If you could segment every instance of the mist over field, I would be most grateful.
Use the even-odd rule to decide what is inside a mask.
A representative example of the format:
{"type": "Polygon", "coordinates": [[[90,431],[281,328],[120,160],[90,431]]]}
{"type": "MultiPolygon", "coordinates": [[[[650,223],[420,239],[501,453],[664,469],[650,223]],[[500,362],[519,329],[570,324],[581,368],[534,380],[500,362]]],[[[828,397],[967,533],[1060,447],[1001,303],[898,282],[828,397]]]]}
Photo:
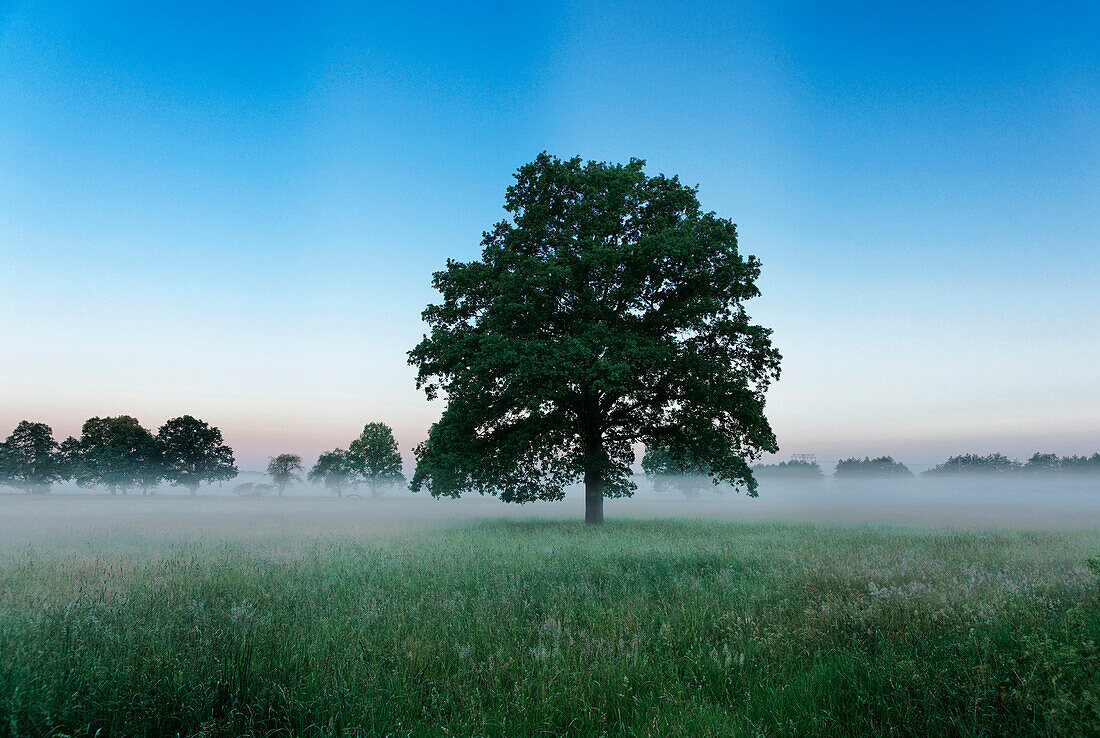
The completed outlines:
{"type": "MultiPolygon", "coordinates": [[[[117,536],[164,542],[188,540],[229,541],[263,545],[266,540],[308,539],[319,536],[381,541],[480,520],[576,520],[584,514],[583,488],[572,486],[562,502],[504,503],[493,497],[434,498],[395,486],[376,498],[360,488],[350,490],[351,495],[339,499],[321,486],[300,482],[289,487],[285,496],[241,497],[232,491],[238,483],[264,480],[259,473],[246,473],[231,482],[206,487],[195,499],[179,488],[162,485],[152,494],[105,495],[103,491],[59,483],[48,496],[0,492],[0,549],[31,547],[39,553],[95,547],[117,536]]],[[[658,491],[642,474],[635,477],[638,489],[633,497],[606,501],[610,519],[683,518],[718,521],[816,523],[845,526],[878,525],[935,529],[1094,529],[1100,526],[1100,476],[1034,475],[848,480],[826,478],[814,481],[762,480],[757,499],[704,481],[701,494],[689,500],[673,490],[658,491]]]]}

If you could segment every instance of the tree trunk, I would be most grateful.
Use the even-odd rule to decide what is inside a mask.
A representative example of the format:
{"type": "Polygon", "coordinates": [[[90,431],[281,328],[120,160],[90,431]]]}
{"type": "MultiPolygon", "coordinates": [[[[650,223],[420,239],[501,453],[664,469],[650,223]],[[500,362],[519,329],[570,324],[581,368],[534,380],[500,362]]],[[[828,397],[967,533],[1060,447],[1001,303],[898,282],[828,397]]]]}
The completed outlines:
{"type": "Polygon", "coordinates": [[[603,476],[606,465],[604,461],[605,457],[601,439],[597,438],[588,442],[584,460],[585,510],[585,524],[590,525],[602,525],[604,520],[603,512],[604,502],[604,490],[605,486],[603,476]]]}
{"type": "Polygon", "coordinates": [[[607,468],[607,456],[603,444],[603,439],[595,400],[586,388],[584,394],[583,433],[584,454],[585,520],[586,525],[602,525],[604,520],[603,511],[605,482],[604,478],[607,468]]]}
{"type": "Polygon", "coordinates": [[[589,525],[602,525],[604,521],[603,511],[604,499],[604,483],[598,472],[586,470],[585,475],[585,523],[589,525]]]}
{"type": "Polygon", "coordinates": [[[193,496],[197,496],[197,493],[198,485],[188,485],[188,487],[190,491],[190,495],[193,496]]]}

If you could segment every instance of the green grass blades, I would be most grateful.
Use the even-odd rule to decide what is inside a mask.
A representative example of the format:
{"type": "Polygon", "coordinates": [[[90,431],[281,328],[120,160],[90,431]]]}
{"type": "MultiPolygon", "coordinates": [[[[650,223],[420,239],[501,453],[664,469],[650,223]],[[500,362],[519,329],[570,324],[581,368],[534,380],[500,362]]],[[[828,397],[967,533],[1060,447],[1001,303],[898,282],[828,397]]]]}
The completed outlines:
{"type": "Polygon", "coordinates": [[[1087,563],[1100,552],[1098,532],[943,532],[897,529],[654,521],[612,521],[598,531],[570,522],[481,522],[373,546],[343,538],[260,548],[245,543],[173,544],[162,550],[114,548],[87,554],[6,553],[0,559],[0,736],[93,735],[314,736],[359,735],[749,735],[1100,735],[1100,574],[1087,563]]]}

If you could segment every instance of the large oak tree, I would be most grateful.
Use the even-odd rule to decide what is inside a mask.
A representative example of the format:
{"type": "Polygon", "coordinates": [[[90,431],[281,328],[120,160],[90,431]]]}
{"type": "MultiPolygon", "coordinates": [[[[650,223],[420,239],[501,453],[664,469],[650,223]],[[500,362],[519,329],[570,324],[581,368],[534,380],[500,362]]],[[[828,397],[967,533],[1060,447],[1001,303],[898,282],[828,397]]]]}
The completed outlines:
{"type": "Polygon", "coordinates": [[[158,431],[157,437],[163,447],[164,477],[173,484],[186,487],[194,497],[202,482],[226,481],[235,478],[238,472],[232,449],[224,444],[221,430],[189,415],[168,420],[158,431]]]}
{"type": "Polygon", "coordinates": [[[121,415],[112,417],[93,417],[83,423],[80,439],[68,439],[62,447],[76,482],[82,486],[102,485],[113,495],[120,491],[124,496],[131,487],[141,487],[146,492],[158,484],[163,475],[162,449],[157,439],[132,416],[121,415]]]}
{"type": "Polygon", "coordinates": [[[432,280],[443,300],[422,313],[431,331],[408,355],[429,400],[445,393],[448,406],[417,450],[413,489],[427,488],[433,495],[456,496],[467,490],[500,495],[506,501],[561,499],[566,485],[584,479],[587,523],[602,523],[604,498],[632,494],[633,444],[664,447],[680,467],[705,466],[714,479],[742,486],[753,496],[757,486],[747,462],[777,445],[763,410],[765,390],[778,377],[780,356],[770,343],[770,330],[752,323],[743,304],[758,293],[759,261],[739,253],[735,224],[700,208],[696,190],[671,177],[645,175],[641,159],[622,165],[542,156],[519,169],[504,202],[510,217],[484,235],[482,259],[464,263],[451,260],[432,280]]]}

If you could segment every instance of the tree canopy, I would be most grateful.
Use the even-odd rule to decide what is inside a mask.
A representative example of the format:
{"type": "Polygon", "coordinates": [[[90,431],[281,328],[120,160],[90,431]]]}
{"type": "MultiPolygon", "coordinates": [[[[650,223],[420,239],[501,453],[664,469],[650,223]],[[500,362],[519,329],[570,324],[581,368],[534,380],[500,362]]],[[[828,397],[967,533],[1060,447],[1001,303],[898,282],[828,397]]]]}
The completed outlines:
{"type": "Polygon", "coordinates": [[[352,441],[346,454],[346,463],[355,477],[367,484],[373,496],[377,496],[382,488],[403,482],[405,478],[402,472],[402,460],[391,428],[382,422],[367,423],[359,437],[352,441]]]}
{"type": "Polygon", "coordinates": [[[562,160],[543,154],[519,169],[504,199],[509,217],[484,235],[482,259],[465,263],[451,260],[432,280],[443,299],[422,313],[431,331],[408,355],[429,400],[445,394],[447,407],[416,452],[417,466],[411,487],[447,497],[474,490],[517,502],[562,499],[566,485],[584,479],[587,522],[603,522],[603,498],[632,494],[633,443],[664,448],[680,466],[705,465],[713,479],[744,487],[751,496],[758,488],[747,461],[778,448],[764,411],[764,392],[779,375],[780,354],[771,346],[770,330],[752,323],[743,304],[758,294],[759,261],[739,252],[735,224],[700,208],[696,189],[664,175],[647,176],[639,158],[623,164],[562,160]]]}
{"type": "Polygon", "coordinates": [[[20,422],[4,442],[0,444],[0,485],[11,486],[29,493],[47,493],[53,483],[68,477],[62,454],[49,425],[24,420],[20,422]]]}
{"type": "Polygon", "coordinates": [[[187,488],[194,497],[202,482],[227,481],[238,475],[232,449],[223,443],[222,435],[219,429],[189,415],[168,420],[158,431],[157,437],[163,445],[164,475],[169,482],[187,488]]]}
{"type": "Polygon", "coordinates": [[[338,496],[342,496],[347,487],[355,481],[355,475],[347,456],[347,452],[338,448],[332,451],[321,453],[308,475],[308,481],[315,483],[323,483],[328,490],[338,496]]]}
{"type": "Polygon", "coordinates": [[[148,488],[157,485],[162,475],[162,449],[157,439],[132,416],[122,415],[111,417],[94,417],[84,421],[79,439],[67,440],[63,448],[76,483],[82,486],[104,486],[112,495],[120,491],[124,494],[132,487],[148,488]]]}
{"type": "Polygon", "coordinates": [[[677,490],[686,498],[691,499],[697,498],[706,487],[721,489],[709,479],[709,467],[699,462],[683,465],[674,458],[667,449],[660,447],[646,448],[641,464],[643,471],[658,491],[677,490]]]}

